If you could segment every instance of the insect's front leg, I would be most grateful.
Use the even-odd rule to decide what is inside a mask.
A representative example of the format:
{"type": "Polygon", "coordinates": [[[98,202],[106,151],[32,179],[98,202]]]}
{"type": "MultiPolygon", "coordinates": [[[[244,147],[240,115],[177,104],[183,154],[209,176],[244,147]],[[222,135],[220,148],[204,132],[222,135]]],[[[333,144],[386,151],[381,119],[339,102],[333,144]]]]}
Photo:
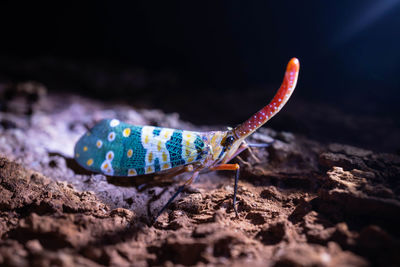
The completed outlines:
{"type": "Polygon", "coordinates": [[[267,147],[270,145],[268,144],[249,144],[244,141],[245,144],[248,149],[249,152],[251,157],[258,163],[260,163],[261,162],[259,158],[256,156],[251,148],[254,147],[267,147]]]}
{"type": "MultiPolygon", "coordinates": [[[[238,150],[229,160],[230,160],[237,156],[243,151],[247,149],[249,152],[251,157],[258,163],[260,163],[260,159],[255,155],[252,149],[253,147],[258,148],[265,148],[271,145],[269,144],[271,143],[260,143],[262,144],[254,143],[248,143],[245,141],[244,140],[241,146],[240,146],[238,150]]],[[[241,159],[240,159],[240,160],[244,161],[241,159]]]]}
{"type": "MultiPolygon", "coordinates": [[[[210,170],[232,170],[236,171],[235,178],[234,188],[233,203],[233,207],[236,215],[238,218],[238,213],[236,205],[236,201],[238,182],[239,178],[240,168],[239,164],[233,164],[223,163],[217,165],[210,168],[210,170]]],[[[260,161],[254,154],[251,150],[251,147],[266,147],[270,144],[257,144],[253,145],[248,143],[244,141],[243,140],[241,144],[235,153],[230,157],[223,161],[224,162],[228,162],[239,155],[242,152],[247,149],[248,149],[252,157],[258,162],[260,162],[260,161]]]]}
{"type": "MultiPolygon", "coordinates": [[[[233,204],[233,208],[237,218],[238,216],[239,218],[238,213],[236,206],[236,199],[238,182],[239,178],[240,168],[239,164],[221,164],[210,168],[210,170],[232,170],[236,171],[234,187],[233,204]]],[[[243,148],[242,152],[244,150],[243,148]]]]}

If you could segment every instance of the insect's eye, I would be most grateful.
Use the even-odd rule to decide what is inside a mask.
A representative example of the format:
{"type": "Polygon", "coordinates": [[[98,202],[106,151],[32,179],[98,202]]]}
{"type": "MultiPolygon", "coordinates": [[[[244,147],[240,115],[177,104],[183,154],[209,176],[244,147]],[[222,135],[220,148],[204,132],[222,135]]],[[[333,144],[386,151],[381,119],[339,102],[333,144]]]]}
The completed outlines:
{"type": "Polygon", "coordinates": [[[235,141],[235,138],[232,136],[227,136],[224,141],[223,146],[228,147],[235,141]]]}

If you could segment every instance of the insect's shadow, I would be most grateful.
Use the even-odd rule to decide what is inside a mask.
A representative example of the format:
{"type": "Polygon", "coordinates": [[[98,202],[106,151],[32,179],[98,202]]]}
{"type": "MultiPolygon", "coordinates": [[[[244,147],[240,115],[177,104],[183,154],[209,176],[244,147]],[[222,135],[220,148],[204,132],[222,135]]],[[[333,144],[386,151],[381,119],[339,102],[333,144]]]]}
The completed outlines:
{"type": "MultiPolygon", "coordinates": [[[[163,178],[162,176],[153,174],[148,174],[144,175],[140,175],[132,177],[121,177],[109,176],[105,175],[107,182],[116,186],[127,187],[135,187],[140,193],[150,188],[156,187],[156,186],[160,187],[164,187],[169,186],[174,183],[173,179],[169,178],[163,178]]],[[[80,175],[89,175],[95,174],[94,172],[87,170],[79,165],[74,158],[67,157],[59,153],[52,152],[48,154],[50,157],[55,156],[61,157],[65,159],[66,163],[66,167],[72,170],[75,174],[80,175]]]]}
{"type": "Polygon", "coordinates": [[[64,158],[66,163],[66,167],[74,171],[75,174],[82,175],[90,175],[93,173],[85,169],[78,164],[74,158],[68,157],[62,154],[54,152],[50,152],[49,155],[49,157],[60,157],[64,158]]]}
{"type": "Polygon", "coordinates": [[[135,176],[135,178],[129,177],[113,177],[107,176],[107,181],[112,184],[119,186],[130,187],[135,186],[138,192],[142,192],[147,191],[150,198],[147,202],[146,206],[147,210],[148,224],[153,225],[155,217],[151,210],[152,208],[152,203],[157,201],[162,198],[162,196],[168,192],[170,187],[178,183],[171,178],[166,178],[159,175],[150,174],[146,175],[135,176]],[[156,194],[153,188],[155,187],[159,187],[163,189],[160,192],[156,194]]]}
{"type": "Polygon", "coordinates": [[[164,179],[158,175],[155,175],[150,174],[146,175],[142,175],[136,176],[134,178],[130,177],[120,177],[106,176],[107,182],[116,186],[127,187],[134,187],[136,188],[138,192],[143,192],[151,188],[156,187],[167,187],[174,183],[172,179],[164,179]]]}
{"type": "MultiPolygon", "coordinates": [[[[136,176],[134,178],[130,177],[122,177],[106,176],[107,182],[113,185],[123,187],[130,188],[134,187],[139,192],[147,192],[149,196],[149,200],[147,202],[147,210],[146,208],[148,219],[147,224],[150,225],[153,223],[154,215],[151,211],[151,204],[156,201],[160,199],[163,195],[167,193],[169,188],[176,183],[172,177],[166,178],[164,175],[149,174],[136,176]],[[162,188],[161,192],[155,194],[154,187],[158,187],[162,188]]],[[[59,153],[49,153],[49,156],[56,156],[64,158],[66,162],[66,167],[72,170],[75,174],[80,175],[85,175],[90,176],[94,173],[83,168],[76,162],[74,158],[66,157],[59,153]]]]}

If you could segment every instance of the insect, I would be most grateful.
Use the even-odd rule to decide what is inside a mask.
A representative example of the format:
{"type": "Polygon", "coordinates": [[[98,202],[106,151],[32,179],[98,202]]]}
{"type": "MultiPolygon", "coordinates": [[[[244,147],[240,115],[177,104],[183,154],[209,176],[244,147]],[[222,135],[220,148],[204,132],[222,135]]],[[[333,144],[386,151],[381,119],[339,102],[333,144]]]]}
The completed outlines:
{"type": "Polygon", "coordinates": [[[236,197],[239,174],[239,165],[227,163],[250,146],[244,140],[281,110],[292,94],[296,85],[299,71],[299,60],[293,57],[287,65],[286,72],[281,86],[270,103],[252,116],[248,120],[234,128],[222,131],[198,132],[150,126],[138,126],[125,123],[115,119],[101,121],[80,138],[75,147],[75,159],[80,165],[89,170],[111,176],[133,176],[149,174],[158,172],[173,176],[186,172],[192,172],[191,177],[183,184],[158,213],[157,218],[165,209],[182,191],[188,185],[194,182],[202,170],[229,170],[236,171],[233,200],[233,207],[237,217],[236,197]]]}

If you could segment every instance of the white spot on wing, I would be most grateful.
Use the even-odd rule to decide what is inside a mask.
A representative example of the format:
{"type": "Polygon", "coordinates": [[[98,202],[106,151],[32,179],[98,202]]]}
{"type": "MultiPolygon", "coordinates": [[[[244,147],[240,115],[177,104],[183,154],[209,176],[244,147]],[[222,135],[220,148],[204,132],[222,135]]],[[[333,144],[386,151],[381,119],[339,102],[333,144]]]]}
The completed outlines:
{"type": "Polygon", "coordinates": [[[137,174],[136,170],[134,169],[128,169],[128,171],[127,175],[130,176],[136,176],[137,174]]]}
{"type": "Polygon", "coordinates": [[[103,143],[100,139],[98,141],[97,139],[96,146],[99,148],[101,148],[103,143]]]}
{"type": "Polygon", "coordinates": [[[111,161],[110,161],[106,159],[102,164],[101,166],[101,170],[104,174],[112,176],[114,174],[114,170],[113,170],[111,161]]]}
{"type": "Polygon", "coordinates": [[[120,123],[120,121],[116,119],[113,119],[111,120],[109,125],[111,126],[109,127],[115,127],[119,125],[120,123]]]}
{"type": "Polygon", "coordinates": [[[106,160],[109,160],[111,162],[113,160],[114,156],[114,152],[112,151],[108,151],[106,154],[106,160]]]}
{"type": "Polygon", "coordinates": [[[109,142],[111,142],[115,140],[115,136],[116,136],[115,132],[111,132],[109,133],[107,138],[109,142]]]}

